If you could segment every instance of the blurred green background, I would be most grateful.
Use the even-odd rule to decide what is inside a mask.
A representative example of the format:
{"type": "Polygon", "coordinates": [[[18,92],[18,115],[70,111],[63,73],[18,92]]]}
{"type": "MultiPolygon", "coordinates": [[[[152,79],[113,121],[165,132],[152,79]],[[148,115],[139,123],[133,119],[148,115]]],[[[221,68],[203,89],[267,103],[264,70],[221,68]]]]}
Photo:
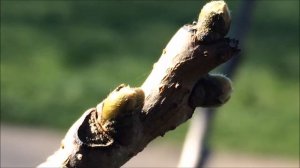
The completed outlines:
{"type": "MultiPolygon", "coordinates": [[[[26,125],[49,127],[64,131],[88,108],[94,106],[99,102],[112,90],[121,83],[127,83],[134,87],[140,85],[151,71],[152,65],[159,57],[166,44],[179,27],[196,19],[199,11],[206,1],[128,1],[124,2],[94,1],[1,1],[1,122],[26,125]]],[[[299,158],[299,0],[274,1],[259,0],[256,5],[249,32],[246,38],[246,47],[243,52],[244,60],[234,80],[234,91],[231,101],[221,108],[215,121],[212,144],[216,149],[226,149],[264,154],[284,155],[295,158],[299,158]]],[[[181,143],[188,125],[184,124],[174,131],[167,134],[165,139],[170,140],[175,143],[181,143]]],[[[234,21],[241,1],[228,1],[234,21]]]]}

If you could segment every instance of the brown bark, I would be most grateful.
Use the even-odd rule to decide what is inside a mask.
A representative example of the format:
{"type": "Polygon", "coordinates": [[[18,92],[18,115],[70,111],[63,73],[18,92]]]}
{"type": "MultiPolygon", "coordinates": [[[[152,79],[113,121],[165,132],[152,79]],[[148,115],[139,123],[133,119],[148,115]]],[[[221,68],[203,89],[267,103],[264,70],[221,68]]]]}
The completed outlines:
{"type": "MultiPolygon", "coordinates": [[[[229,28],[230,18],[224,19],[222,13],[209,13],[212,11],[205,11],[209,15],[202,16],[207,21],[199,20],[197,24],[184,26],[175,34],[166,47],[157,63],[154,64],[152,72],[145,81],[141,88],[145,93],[145,100],[142,110],[126,118],[122,118],[120,126],[124,126],[112,134],[99,131],[98,133],[91,132],[91,127],[98,128],[97,124],[92,123],[97,121],[97,114],[99,118],[96,108],[88,109],[77,122],[71,127],[63,141],[63,146],[44,163],[39,166],[82,167],[92,168],[95,167],[120,167],[131,158],[141,151],[154,139],[159,136],[163,136],[167,131],[172,130],[184,122],[191,118],[197,103],[193,97],[199,95],[194,87],[199,87],[197,81],[202,77],[208,74],[209,71],[228,60],[238,51],[236,41],[224,38],[229,28]],[[193,102],[189,102],[192,98],[193,102]]],[[[116,127],[119,127],[117,122],[116,127]]]]}

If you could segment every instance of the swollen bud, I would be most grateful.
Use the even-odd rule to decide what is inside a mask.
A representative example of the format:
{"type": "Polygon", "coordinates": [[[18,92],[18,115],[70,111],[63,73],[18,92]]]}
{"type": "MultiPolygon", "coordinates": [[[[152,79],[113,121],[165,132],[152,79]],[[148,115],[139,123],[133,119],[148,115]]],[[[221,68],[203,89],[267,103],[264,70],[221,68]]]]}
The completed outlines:
{"type": "Polygon", "coordinates": [[[142,89],[138,88],[130,88],[130,87],[123,84],[119,85],[114,91],[109,94],[107,98],[103,101],[103,103],[101,107],[97,107],[97,111],[103,111],[101,113],[100,122],[102,123],[108,120],[112,120],[128,115],[130,115],[137,111],[142,109],[144,102],[144,93],[142,89]],[[103,108],[101,109],[103,110],[99,109],[98,108],[103,108]]]}
{"type": "Polygon", "coordinates": [[[228,32],[230,28],[231,20],[230,12],[227,5],[224,1],[220,0],[221,1],[212,1],[206,4],[202,9],[199,15],[197,26],[197,38],[202,42],[206,42],[208,43],[223,38],[228,32]]]}
{"type": "Polygon", "coordinates": [[[189,102],[192,107],[218,107],[224,104],[230,99],[232,91],[232,83],[230,79],[225,76],[221,74],[211,74],[201,78],[197,83],[193,89],[189,102]]]}

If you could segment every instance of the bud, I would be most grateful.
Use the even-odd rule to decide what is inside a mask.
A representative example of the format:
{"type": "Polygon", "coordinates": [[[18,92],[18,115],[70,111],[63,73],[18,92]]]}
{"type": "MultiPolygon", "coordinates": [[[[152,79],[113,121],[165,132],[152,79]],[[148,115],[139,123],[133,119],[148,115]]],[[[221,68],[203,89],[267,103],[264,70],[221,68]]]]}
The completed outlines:
{"type": "Polygon", "coordinates": [[[215,41],[225,36],[228,32],[230,28],[231,20],[230,12],[227,5],[224,1],[212,1],[208,3],[207,3],[202,9],[199,15],[197,26],[197,38],[202,42],[210,42],[215,41]]]}
{"type": "MultiPolygon", "coordinates": [[[[135,112],[142,109],[144,102],[144,93],[142,89],[138,88],[130,88],[130,87],[123,84],[119,85],[114,91],[109,94],[107,98],[103,101],[102,110],[98,109],[96,110],[99,111],[97,112],[102,111],[101,115],[101,119],[102,123],[108,120],[113,120],[122,117],[122,116],[131,115],[135,112]]],[[[102,107],[98,107],[96,108],[101,108],[102,107]]]]}

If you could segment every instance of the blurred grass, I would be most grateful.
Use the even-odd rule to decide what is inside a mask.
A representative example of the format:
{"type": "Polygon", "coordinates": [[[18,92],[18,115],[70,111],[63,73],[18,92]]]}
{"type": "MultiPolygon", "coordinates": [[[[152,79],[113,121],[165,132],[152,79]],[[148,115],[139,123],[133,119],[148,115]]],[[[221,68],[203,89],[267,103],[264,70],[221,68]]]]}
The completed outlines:
{"type": "MultiPolygon", "coordinates": [[[[65,130],[77,119],[84,110],[95,105],[120,83],[127,83],[133,86],[139,86],[150,72],[152,65],[158,58],[167,42],[181,25],[191,22],[197,18],[197,13],[204,3],[195,1],[175,1],[171,3],[167,1],[130,1],[126,2],[92,1],[85,2],[81,1],[1,1],[1,122],[5,122],[53,127],[65,130]]],[[[247,37],[244,53],[245,59],[235,79],[235,90],[230,102],[221,109],[216,119],[212,144],[218,148],[240,150],[257,153],[284,155],[299,157],[299,1],[290,0],[284,1],[274,1],[262,0],[257,2],[250,31],[247,37]]],[[[166,135],[166,139],[177,141],[182,141],[188,124],[184,125],[166,135]]],[[[228,1],[234,18],[237,12],[239,1],[228,1]]]]}

